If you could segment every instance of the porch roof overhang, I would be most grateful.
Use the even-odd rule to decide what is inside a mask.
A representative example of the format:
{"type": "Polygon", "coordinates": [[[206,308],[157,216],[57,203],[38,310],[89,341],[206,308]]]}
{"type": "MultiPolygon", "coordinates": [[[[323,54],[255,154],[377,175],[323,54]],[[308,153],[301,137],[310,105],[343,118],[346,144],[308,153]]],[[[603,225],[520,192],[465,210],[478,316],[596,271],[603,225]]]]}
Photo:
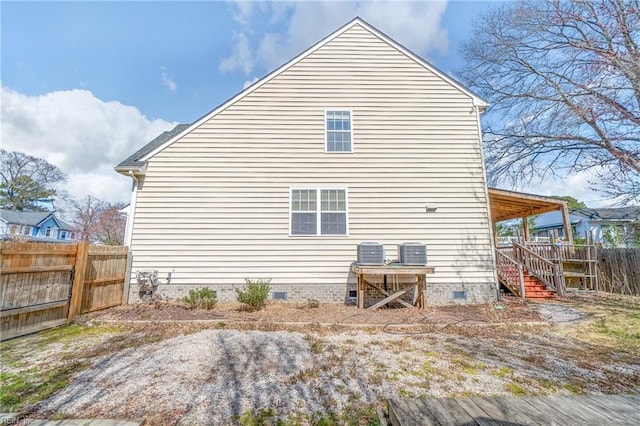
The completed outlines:
{"type": "Polygon", "coordinates": [[[493,188],[488,188],[489,201],[491,212],[491,219],[494,224],[501,221],[522,218],[552,211],[568,211],[568,204],[566,201],[548,197],[493,188]]]}

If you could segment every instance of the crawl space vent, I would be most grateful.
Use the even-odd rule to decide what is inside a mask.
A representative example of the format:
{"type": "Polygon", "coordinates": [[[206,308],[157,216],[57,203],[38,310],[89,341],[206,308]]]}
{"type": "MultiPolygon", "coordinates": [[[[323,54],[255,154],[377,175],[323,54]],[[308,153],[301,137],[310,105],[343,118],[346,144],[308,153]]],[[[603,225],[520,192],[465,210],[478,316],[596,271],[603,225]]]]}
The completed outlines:
{"type": "Polygon", "coordinates": [[[452,294],[452,298],[455,300],[466,300],[467,298],[467,292],[465,291],[453,291],[452,294]]]}
{"type": "Polygon", "coordinates": [[[349,290],[348,297],[351,298],[357,298],[357,290],[349,290]]]}
{"type": "Polygon", "coordinates": [[[279,291],[280,292],[276,291],[272,292],[272,298],[275,300],[287,300],[288,296],[287,292],[279,291]]]}

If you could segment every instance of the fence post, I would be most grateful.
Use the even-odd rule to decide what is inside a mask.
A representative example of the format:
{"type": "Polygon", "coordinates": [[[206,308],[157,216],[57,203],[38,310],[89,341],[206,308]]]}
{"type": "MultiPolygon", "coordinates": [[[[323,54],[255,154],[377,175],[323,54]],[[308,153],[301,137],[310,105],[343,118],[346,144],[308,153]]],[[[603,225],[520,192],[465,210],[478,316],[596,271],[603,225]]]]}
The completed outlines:
{"type": "Polygon", "coordinates": [[[67,320],[71,321],[74,317],[80,311],[83,299],[84,285],[88,256],[89,243],[85,242],[78,243],[78,244],[74,270],[74,278],[72,287],[72,291],[67,320]]]}
{"type": "Polygon", "coordinates": [[[129,300],[130,284],[131,280],[132,258],[133,256],[131,251],[128,251],[127,256],[124,282],[123,291],[122,304],[128,304],[129,300]]]}

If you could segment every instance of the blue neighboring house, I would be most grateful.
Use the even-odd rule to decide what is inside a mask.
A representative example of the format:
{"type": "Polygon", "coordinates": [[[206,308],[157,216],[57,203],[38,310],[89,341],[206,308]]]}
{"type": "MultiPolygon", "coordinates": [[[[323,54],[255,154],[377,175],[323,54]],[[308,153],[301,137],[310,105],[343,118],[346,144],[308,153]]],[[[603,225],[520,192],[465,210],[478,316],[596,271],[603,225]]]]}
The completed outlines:
{"type": "Polygon", "coordinates": [[[70,242],[74,240],[74,236],[73,226],[60,219],[52,212],[29,212],[8,210],[0,209],[0,235],[1,239],[12,239],[21,238],[31,241],[54,242],[70,242]]]}
{"type": "MultiPolygon", "coordinates": [[[[569,210],[572,229],[574,237],[584,237],[585,233],[590,233],[594,242],[605,246],[632,247],[637,246],[640,239],[640,206],[635,206],[617,208],[574,208],[569,210]]],[[[557,232],[560,237],[564,237],[562,218],[558,212],[548,212],[536,217],[532,236],[543,237],[549,237],[551,231],[557,232]]]]}

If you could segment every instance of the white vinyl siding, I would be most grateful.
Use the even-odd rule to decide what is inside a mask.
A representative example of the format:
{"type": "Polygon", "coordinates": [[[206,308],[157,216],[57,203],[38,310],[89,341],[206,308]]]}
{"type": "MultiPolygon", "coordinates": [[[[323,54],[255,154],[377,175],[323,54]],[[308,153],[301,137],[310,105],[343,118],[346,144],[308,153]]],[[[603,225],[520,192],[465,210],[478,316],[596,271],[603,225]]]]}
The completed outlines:
{"type": "Polygon", "coordinates": [[[353,152],[352,114],[350,110],[333,109],[325,111],[325,137],[326,143],[325,148],[327,152],[353,152]]]}
{"type": "Polygon", "coordinates": [[[347,196],[345,189],[291,189],[291,235],[344,236],[348,234],[347,196]]]}
{"type": "Polygon", "coordinates": [[[314,285],[319,283],[345,286],[355,278],[349,273],[359,241],[376,241],[384,244],[392,258],[398,242],[417,241],[427,244],[429,266],[434,266],[437,272],[427,278],[428,283],[443,286],[493,282],[489,219],[477,121],[472,98],[365,29],[356,25],[214,116],[152,157],[138,190],[132,235],[133,270],[158,269],[162,277],[172,271],[172,285],[241,285],[246,277],[272,278],[273,284],[314,285]],[[307,189],[348,187],[348,236],[290,237],[291,187],[307,189]],[[325,151],[325,111],[333,106],[350,109],[356,116],[357,147],[351,155],[328,155],[325,151]],[[438,206],[436,213],[425,214],[425,204],[438,206]]]}

